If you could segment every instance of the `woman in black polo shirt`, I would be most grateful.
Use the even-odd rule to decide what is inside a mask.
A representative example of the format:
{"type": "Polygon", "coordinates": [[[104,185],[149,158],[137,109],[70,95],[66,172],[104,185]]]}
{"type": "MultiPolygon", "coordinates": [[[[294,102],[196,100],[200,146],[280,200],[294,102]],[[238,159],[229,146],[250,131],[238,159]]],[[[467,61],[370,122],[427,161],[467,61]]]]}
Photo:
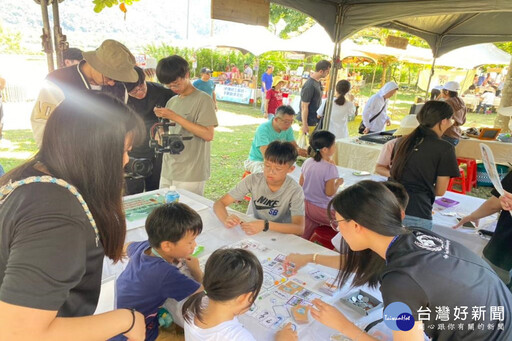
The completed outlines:
{"type": "Polygon", "coordinates": [[[143,124],[135,113],[119,101],[105,94],[90,92],[68,97],[56,107],[46,124],[41,148],[35,156],[0,179],[0,340],[105,340],[122,333],[130,340],[144,340],[145,330],[144,316],[133,310],[121,309],[93,316],[99,297],[104,256],[116,261],[121,260],[126,232],[126,223],[122,204],[123,168],[128,161],[128,151],[143,131],[143,124]]]}
{"type": "MultiPolygon", "coordinates": [[[[338,223],[339,230],[350,249],[340,264],[340,288],[346,284],[376,286],[380,283],[384,306],[385,324],[391,328],[390,322],[407,311],[391,311],[392,303],[402,302],[410,309],[409,326],[395,326],[393,336],[394,340],[424,341],[424,333],[434,340],[454,340],[477,341],[486,340],[503,341],[512,339],[512,295],[488,264],[461,244],[448,240],[430,231],[422,229],[407,229],[402,226],[400,207],[393,194],[381,183],[367,180],[358,183],[344,190],[331,201],[328,211],[335,210],[335,219],[338,223]]],[[[376,340],[356,326],[334,307],[319,300],[313,300],[316,308],[311,310],[312,316],[320,322],[339,331],[353,340],[376,340]]]]}
{"type": "Polygon", "coordinates": [[[443,134],[453,123],[452,119],[453,111],[450,105],[441,101],[428,101],[422,108],[417,116],[420,125],[410,134],[399,139],[395,145],[393,152],[391,168],[391,178],[399,182],[406,188],[410,199],[406,211],[406,215],[403,222],[405,226],[422,228],[432,230],[432,206],[436,196],[442,196],[446,191],[451,177],[456,177],[460,174],[456,159],[454,147],[449,143],[441,138],[443,134]]]}

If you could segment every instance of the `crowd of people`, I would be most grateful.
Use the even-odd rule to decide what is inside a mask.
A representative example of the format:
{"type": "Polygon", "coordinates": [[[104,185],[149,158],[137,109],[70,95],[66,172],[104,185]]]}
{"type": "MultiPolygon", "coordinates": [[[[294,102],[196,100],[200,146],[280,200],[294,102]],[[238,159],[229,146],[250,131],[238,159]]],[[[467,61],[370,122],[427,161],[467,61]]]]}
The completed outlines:
{"type": "MultiPolygon", "coordinates": [[[[0,179],[0,340],[21,340],[155,340],[159,332],[159,310],[167,299],[175,299],[174,322],[183,324],[186,340],[256,340],[259,335],[252,335],[236,318],[251,308],[262,286],[263,274],[261,264],[253,254],[243,249],[219,249],[210,256],[203,271],[192,254],[204,226],[198,213],[183,203],[167,203],[154,210],[145,221],[148,240],[125,244],[126,224],[121,197],[125,192],[124,168],[132,158],[149,158],[154,173],[144,183],[145,190],[174,186],[202,195],[210,173],[210,145],[217,125],[215,91],[210,79],[211,70],[203,68],[200,81],[191,82],[188,62],[177,54],[159,60],[156,70],[157,83],[148,81],[129,50],[116,40],[106,40],[96,50],[84,52],[70,66],[49,73],[30,118],[39,150],[35,156],[0,179]],[[128,256],[128,264],[116,283],[117,310],[93,316],[99,297],[104,256],[116,262],[128,256]],[[183,136],[184,149],[179,154],[155,153],[148,140],[162,138],[159,124],[163,118],[173,123],[167,133],[183,136]]],[[[435,315],[422,322],[417,317],[422,308],[440,306],[499,306],[512,307],[512,295],[506,285],[510,282],[509,228],[512,194],[495,195],[464,220],[475,220],[502,209],[496,239],[491,240],[481,259],[463,246],[431,232],[433,197],[444,194],[450,177],[459,176],[454,149],[458,123],[463,124],[465,112],[459,105],[456,85],[443,88],[444,101],[426,101],[417,116],[417,126],[405,132],[390,147],[382,168],[389,174],[389,182],[362,181],[337,193],[343,182],[333,161],[336,137],[346,134],[346,118],[355,113],[348,80],[338,82],[332,111],[333,131],[317,129],[323,90],[320,81],[330,73],[331,63],[322,59],[303,87],[299,113],[279,102],[280,79],[272,79],[270,66],[263,87],[267,101],[263,109],[270,119],[257,128],[245,166],[249,174],[213,204],[213,212],[228,230],[239,226],[248,236],[269,231],[309,238],[319,225],[329,225],[339,233],[334,240],[340,255],[326,256],[293,253],[286,258],[286,265],[298,269],[311,262],[339,269],[339,284],[380,286],[385,306],[398,301],[407,303],[417,324],[410,331],[393,333],[397,339],[424,340],[424,333],[435,339],[504,340],[512,339],[512,323],[507,313],[502,329],[468,330],[427,328],[436,324],[435,315]],[[238,215],[229,213],[227,207],[251,194],[249,212],[255,219],[243,222],[238,215]],[[301,132],[309,137],[308,150],[298,147],[291,126],[296,116],[302,123],[301,132]],[[294,171],[298,155],[306,157],[298,183],[287,175],[294,171]]],[[[375,340],[350,321],[335,307],[315,298],[311,312],[313,318],[355,340],[375,340]]],[[[391,81],[370,99],[363,113],[363,133],[381,131],[388,122],[387,103],[399,87],[391,81]]],[[[297,340],[297,331],[289,323],[275,333],[275,340],[297,340]]],[[[503,182],[506,190],[511,190],[509,176],[503,182]]]]}

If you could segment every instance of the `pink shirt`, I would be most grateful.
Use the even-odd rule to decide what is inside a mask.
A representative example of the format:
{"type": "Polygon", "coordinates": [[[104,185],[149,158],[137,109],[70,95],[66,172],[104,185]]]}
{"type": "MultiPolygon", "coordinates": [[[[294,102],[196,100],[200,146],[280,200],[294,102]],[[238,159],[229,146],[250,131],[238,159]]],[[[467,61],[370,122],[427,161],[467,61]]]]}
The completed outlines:
{"type": "Polygon", "coordinates": [[[384,144],[384,145],[379,155],[377,162],[377,164],[389,167],[391,166],[391,158],[392,152],[396,143],[397,139],[393,139],[384,144]]]}

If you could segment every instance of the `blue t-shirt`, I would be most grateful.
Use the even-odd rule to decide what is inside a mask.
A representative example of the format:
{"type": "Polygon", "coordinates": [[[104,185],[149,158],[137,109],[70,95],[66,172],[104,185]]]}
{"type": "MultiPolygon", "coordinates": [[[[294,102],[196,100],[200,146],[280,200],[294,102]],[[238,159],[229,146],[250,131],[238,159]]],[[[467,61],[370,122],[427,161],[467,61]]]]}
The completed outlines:
{"type": "MultiPolygon", "coordinates": [[[[182,300],[194,293],[201,285],[194,280],[181,273],[178,268],[161,258],[147,255],[143,252],[150,247],[148,241],[130,243],[127,252],[130,259],[125,270],[121,274],[117,280],[116,286],[117,292],[117,308],[133,308],[145,316],[146,328],[146,341],[156,340],[158,333],[158,321],[157,314],[159,307],[161,307],[167,298],[172,298],[178,301],[182,300]]],[[[114,340],[125,340],[126,338],[121,335],[114,340]]]]}
{"type": "MultiPolygon", "coordinates": [[[[268,74],[267,72],[264,72],[261,79],[263,84],[265,82],[266,90],[268,90],[272,88],[273,76],[272,74],[268,74]]],[[[262,91],[264,90],[262,84],[262,91]]]]}
{"type": "Polygon", "coordinates": [[[206,82],[201,79],[198,79],[193,82],[193,86],[199,90],[200,90],[206,93],[211,96],[213,95],[213,91],[215,90],[215,86],[214,82],[210,79],[207,81],[206,82]]]}
{"type": "Polygon", "coordinates": [[[273,128],[272,124],[273,120],[269,120],[260,125],[257,129],[251,147],[249,155],[249,160],[254,161],[263,161],[263,156],[260,150],[260,147],[265,146],[276,140],[282,141],[293,142],[294,140],[293,130],[291,127],[284,131],[278,132],[273,128]]]}

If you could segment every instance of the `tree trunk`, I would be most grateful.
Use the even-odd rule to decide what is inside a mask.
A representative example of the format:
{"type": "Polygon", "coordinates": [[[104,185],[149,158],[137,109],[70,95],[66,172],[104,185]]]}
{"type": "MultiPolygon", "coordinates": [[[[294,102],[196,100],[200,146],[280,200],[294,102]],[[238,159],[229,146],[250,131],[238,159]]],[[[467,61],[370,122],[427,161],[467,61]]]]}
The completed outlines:
{"type": "MultiPolygon", "coordinates": [[[[507,107],[512,106],[512,60],[505,79],[504,86],[501,95],[501,100],[500,107],[507,107]]],[[[511,131],[509,124],[511,117],[501,115],[498,113],[496,118],[494,122],[494,128],[502,128],[501,133],[510,133],[511,131]]]]}
{"type": "Polygon", "coordinates": [[[383,68],[382,74],[380,87],[382,88],[386,82],[387,72],[388,64],[386,62],[382,62],[382,70],[383,68]]]}

